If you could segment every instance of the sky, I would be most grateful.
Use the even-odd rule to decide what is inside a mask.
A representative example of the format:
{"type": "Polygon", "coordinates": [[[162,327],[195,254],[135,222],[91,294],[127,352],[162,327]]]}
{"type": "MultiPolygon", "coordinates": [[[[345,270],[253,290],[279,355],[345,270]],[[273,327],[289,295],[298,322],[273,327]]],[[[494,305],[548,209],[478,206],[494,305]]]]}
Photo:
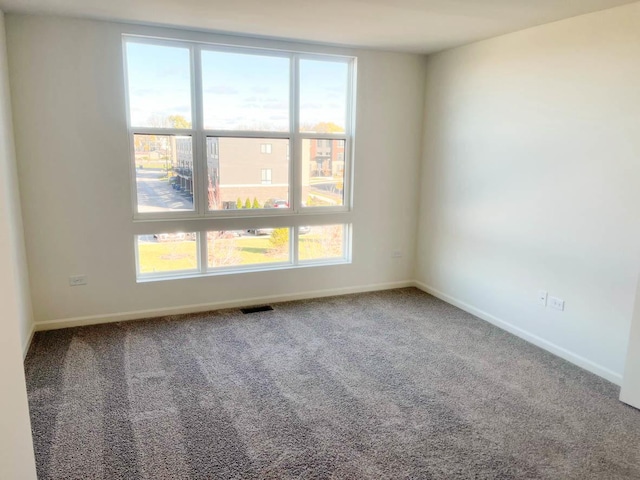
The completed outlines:
{"type": "MultiPolygon", "coordinates": [[[[290,58],[211,51],[202,50],[202,61],[204,125],[206,129],[231,130],[288,131],[289,121],[289,104],[290,58]]],[[[127,42],[127,64],[131,121],[132,126],[170,126],[162,123],[171,115],[180,115],[192,123],[190,64],[189,50],[185,48],[153,45],[141,43],[127,42]]],[[[310,126],[322,122],[331,122],[344,127],[346,122],[348,67],[344,62],[300,59],[300,124],[310,126]]]]}

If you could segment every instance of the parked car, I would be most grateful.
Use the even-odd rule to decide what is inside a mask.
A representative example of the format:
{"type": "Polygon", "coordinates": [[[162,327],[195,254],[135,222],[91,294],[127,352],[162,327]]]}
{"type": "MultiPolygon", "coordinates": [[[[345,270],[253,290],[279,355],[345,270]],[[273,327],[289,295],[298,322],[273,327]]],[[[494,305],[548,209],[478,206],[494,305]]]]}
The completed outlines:
{"type": "Polygon", "coordinates": [[[196,239],[196,235],[193,233],[176,232],[178,233],[169,233],[155,234],[154,237],[158,242],[167,242],[188,241],[192,241],[196,239]]]}
{"type": "MultiPolygon", "coordinates": [[[[249,233],[255,235],[270,235],[274,230],[274,228],[261,228],[257,229],[250,229],[246,231],[249,233]]],[[[299,235],[304,235],[310,233],[312,227],[308,226],[300,226],[299,228],[298,226],[298,231],[299,235]]]]}
{"type": "Polygon", "coordinates": [[[260,228],[256,229],[250,229],[246,231],[250,234],[252,234],[257,236],[260,235],[269,235],[273,232],[274,228],[260,228]]]}
{"type": "Polygon", "coordinates": [[[268,200],[264,203],[264,208],[289,208],[289,205],[287,200],[277,199],[272,198],[268,200]]]}
{"type": "Polygon", "coordinates": [[[243,235],[243,231],[239,230],[230,230],[228,231],[219,231],[207,232],[207,237],[209,240],[220,239],[230,239],[240,237],[243,235]]]}

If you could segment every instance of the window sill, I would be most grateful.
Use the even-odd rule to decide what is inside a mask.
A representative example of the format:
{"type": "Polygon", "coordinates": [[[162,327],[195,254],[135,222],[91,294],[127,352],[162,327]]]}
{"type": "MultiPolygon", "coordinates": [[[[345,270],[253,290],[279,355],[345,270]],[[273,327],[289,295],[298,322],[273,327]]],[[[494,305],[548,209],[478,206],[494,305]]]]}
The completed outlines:
{"type": "Polygon", "coordinates": [[[340,258],[342,259],[333,259],[310,261],[295,265],[290,263],[282,264],[275,264],[263,267],[253,266],[242,268],[235,267],[223,268],[205,272],[189,272],[169,274],[159,274],[155,275],[151,274],[137,276],[136,283],[149,283],[161,281],[168,281],[227,275],[278,271],[283,270],[289,270],[312,267],[330,266],[347,265],[352,263],[351,259],[340,258]]]}

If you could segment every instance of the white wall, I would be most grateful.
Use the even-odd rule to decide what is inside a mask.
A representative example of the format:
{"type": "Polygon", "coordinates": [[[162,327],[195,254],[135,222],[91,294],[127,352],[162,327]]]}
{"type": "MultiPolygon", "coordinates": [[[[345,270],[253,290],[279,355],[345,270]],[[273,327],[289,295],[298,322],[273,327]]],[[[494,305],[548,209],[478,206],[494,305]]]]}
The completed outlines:
{"type": "Polygon", "coordinates": [[[542,26],[434,55],[428,59],[426,87],[425,136],[420,213],[417,279],[433,292],[506,327],[618,383],[623,369],[639,264],[640,209],[640,2],[629,5],[542,26]],[[543,289],[567,302],[564,313],[537,306],[537,291],[543,289]]]}
{"type": "Polygon", "coordinates": [[[640,409],[640,280],[637,286],[632,324],[629,337],[629,341],[622,385],[620,396],[621,401],[640,409]]]}
{"type": "MultiPolygon", "coordinates": [[[[18,324],[21,344],[25,350],[33,333],[33,316],[30,296],[27,266],[18,182],[11,111],[10,89],[9,88],[4,23],[3,19],[0,50],[2,69],[0,91],[0,133],[2,137],[0,144],[0,155],[2,159],[0,175],[0,186],[7,230],[7,250],[3,250],[3,255],[7,252],[6,262],[7,268],[2,270],[8,281],[15,282],[15,286],[11,288],[11,304],[17,309],[15,320],[18,324]]],[[[8,289],[2,288],[3,295],[8,289]]]]}
{"type": "Polygon", "coordinates": [[[0,446],[0,478],[16,480],[36,479],[35,467],[22,358],[21,340],[26,340],[30,327],[28,292],[24,270],[22,246],[17,241],[21,237],[20,212],[17,200],[17,185],[15,173],[15,158],[13,147],[11,111],[7,70],[4,19],[4,14],[0,10],[0,217],[0,255],[2,267],[0,271],[0,304],[2,305],[0,345],[0,446]]]}
{"type": "MultiPolygon", "coordinates": [[[[9,54],[24,222],[31,278],[34,315],[37,322],[239,300],[253,297],[289,295],[322,290],[366,288],[373,285],[389,285],[412,280],[415,243],[424,84],[424,58],[416,55],[329,48],[159,29],[64,18],[10,15],[7,19],[9,54]],[[132,224],[128,141],[125,122],[121,35],[124,31],[228,43],[265,46],[358,55],[357,136],[355,167],[354,212],[347,216],[354,226],[353,264],[347,265],[135,284],[133,236],[145,229],[166,228],[160,224],[132,224]],[[87,273],[89,286],[69,288],[69,275],[87,273]],[[404,252],[403,258],[390,258],[395,248],[404,252]]],[[[186,228],[186,223],[176,222],[175,226],[186,228]]]]}

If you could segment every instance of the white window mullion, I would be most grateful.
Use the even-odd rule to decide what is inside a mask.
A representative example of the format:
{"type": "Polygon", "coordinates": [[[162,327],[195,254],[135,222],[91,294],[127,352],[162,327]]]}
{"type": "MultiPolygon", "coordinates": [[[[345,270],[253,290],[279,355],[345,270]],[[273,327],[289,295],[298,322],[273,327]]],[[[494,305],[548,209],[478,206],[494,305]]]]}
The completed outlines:
{"type": "Polygon", "coordinates": [[[195,134],[196,130],[192,128],[190,129],[168,128],[137,127],[131,127],[130,129],[131,135],[145,135],[168,136],[191,136],[195,134]]]}
{"type": "Polygon", "coordinates": [[[196,238],[198,250],[198,269],[201,274],[207,273],[208,265],[208,252],[207,231],[201,231],[196,233],[196,238]]]}
{"type": "Polygon", "coordinates": [[[302,200],[302,160],[301,156],[302,152],[299,131],[299,102],[300,98],[299,79],[299,56],[293,54],[291,64],[291,98],[290,107],[291,128],[290,149],[291,179],[290,177],[291,201],[290,205],[294,213],[299,213],[302,200]]]}
{"type": "Polygon", "coordinates": [[[193,112],[195,134],[194,135],[194,172],[197,182],[196,196],[193,198],[196,204],[196,208],[199,215],[204,215],[208,208],[208,190],[206,156],[206,140],[202,132],[203,124],[202,89],[201,61],[200,46],[195,45],[192,49],[193,79],[192,86],[192,95],[194,107],[193,112]]]}
{"type": "Polygon", "coordinates": [[[138,196],[138,192],[136,167],[135,146],[135,136],[133,132],[129,126],[129,138],[130,158],[129,162],[130,170],[130,181],[131,201],[133,212],[133,219],[137,219],[139,215],[138,196]]]}
{"type": "Polygon", "coordinates": [[[299,264],[299,243],[298,239],[299,233],[299,227],[295,227],[291,228],[291,248],[292,262],[295,266],[299,264]]]}
{"type": "Polygon", "coordinates": [[[353,208],[353,199],[352,195],[353,189],[353,178],[355,153],[354,148],[354,138],[356,115],[356,101],[355,97],[356,85],[356,59],[352,59],[349,65],[348,73],[347,94],[347,112],[346,133],[347,137],[345,141],[344,159],[343,200],[345,206],[350,210],[353,208]]]}
{"type": "Polygon", "coordinates": [[[135,268],[136,278],[139,278],[141,274],[140,269],[140,261],[139,236],[135,235],[134,238],[134,246],[135,264],[135,268]]]}
{"type": "Polygon", "coordinates": [[[192,82],[192,98],[193,106],[192,110],[193,122],[193,128],[198,131],[202,131],[203,127],[202,87],[202,76],[201,53],[201,48],[197,44],[191,47],[192,61],[192,73],[193,77],[192,82]]]}
{"type": "Polygon", "coordinates": [[[200,270],[202,273],[206,273],[209,271],[208,260],[209,255],[208,248],[209,250],[208,237],[208,231],[200,231],[199,234],[199,238],[200,246],[199,244],[200,261],[199,266],[200,264],[200,270]]]}
{"type": "Polygon", "coordinates": [[[339,140],[343,139],[347,137],[347,132],[333,133],[322,133],[304,132],[299,134],[305,138],[312,139],[320,139],[339,140]]]}
{"type": "Polygon", "coordinates": [[[270,131],[246,131],[224,130],[219,130],[203,129],[203,131],[206,136],[223,138],[227,137],[236,138],[248,138],[271,139],[288,139],[291,134],[287,131],[280,132],[270,131]]]}
{"type": "MultiPolygon", "coordinates": [[[[197,195],[194,199],[196,202],[198,215],[203,215],[208,211],[208,183],[206,137],[203,133],[204,122],[203,117],[202,92],[202,80],[201,47],[197,45],[192,48],[192,70],[193,76],[192,89],[194,128],[194,174],[197,180],[197,195]]],[[[201,274],[206,274],[208,267],[208,252],[207,231],[198,231],[196,237],[198,252],[198,269],[201,274]]]]}

